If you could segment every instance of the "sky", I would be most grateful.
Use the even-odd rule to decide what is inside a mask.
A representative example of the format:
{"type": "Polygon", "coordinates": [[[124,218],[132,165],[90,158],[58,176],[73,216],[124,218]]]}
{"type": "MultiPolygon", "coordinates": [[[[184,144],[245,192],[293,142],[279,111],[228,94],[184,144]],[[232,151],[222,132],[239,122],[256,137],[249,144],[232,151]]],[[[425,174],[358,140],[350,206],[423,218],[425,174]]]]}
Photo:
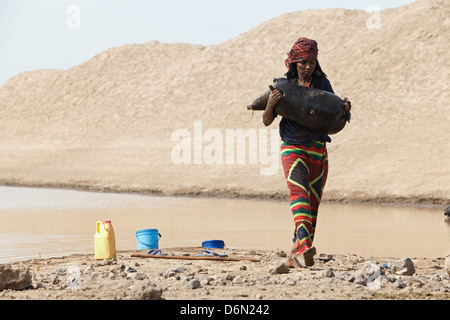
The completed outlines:
{"type": "Polygon", "coordinates": [[[166,43],[188,43],[208,46],[222,43],[235,37],[266,21],[285,13],[313,9],[343,8],[372,11],[374,7],[380,10],[402,6],[417,0],[316,0],[312,1],[296,0],[120,0],[0,0],[0,85],[19,73],[40,69],[67,69],[91,59],[95,55],[109,48],[132,43],[143,43],[154,40],[166,43]]]}

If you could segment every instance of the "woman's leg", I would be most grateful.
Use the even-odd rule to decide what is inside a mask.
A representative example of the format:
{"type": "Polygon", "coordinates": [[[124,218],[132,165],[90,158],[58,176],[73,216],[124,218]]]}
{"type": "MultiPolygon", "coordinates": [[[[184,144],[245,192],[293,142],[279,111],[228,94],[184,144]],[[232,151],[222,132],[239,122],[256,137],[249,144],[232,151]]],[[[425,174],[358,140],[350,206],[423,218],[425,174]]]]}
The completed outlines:
{"type": "Polygon", "coordinates": [[[312,233],[311,242],[313,241],[316,227],[319,207],[326,182],[328,171],[328,158],[326,146],[324,146],[322,150],[323,155],[321,161],[315,161],[311,163],[310,168],[310,184],[309,182],[310,190],[310,205],[312,220],[312,233]]]}
{"type": "Polygon", "coordinates": [[[313,224],[316,219],[315,212],[311,210],[309,182],[309,173],[307,167],[301,159],[300,159],[291,165],[287,176],[287,184],[290,191],[290,208],[293,215],[295,228],[294,237],[294,243],[290,253],[299,254],[312,247],[312,244],[314,228],[313,224]]]}
{"type": "Polygon", "coordinates": [[[305,264],[309,266],[314,264],[313,256],[316,250],[312,246],[317,218],[318,208],[326,178],[325,163],[327,166],[326,151],[325,144],[321,143],[315,143],[299,146],[292,146],[282,143],[282,162],[287,183],[290,193],[290,207],[294,218],[295,230],[291,255],[303,254],[305,259],[305,264]]]}

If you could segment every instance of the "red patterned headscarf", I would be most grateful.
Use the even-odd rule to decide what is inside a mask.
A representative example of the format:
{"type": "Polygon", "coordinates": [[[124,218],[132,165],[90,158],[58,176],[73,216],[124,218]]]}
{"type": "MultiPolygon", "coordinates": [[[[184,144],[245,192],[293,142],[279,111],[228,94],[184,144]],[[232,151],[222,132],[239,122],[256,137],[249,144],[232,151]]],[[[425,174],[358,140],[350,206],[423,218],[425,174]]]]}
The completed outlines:
{"type": "Polygon", "coordinates": [[[291,50],[287,53],[288,57],[285,61],[286,66],[289,70],[290,63],[295,63],[301,61],[312,59],[317,59],[318,51],[317,42],[314,40],[302,37],[303,38],[299,38],[293,46],[291,50]]]}

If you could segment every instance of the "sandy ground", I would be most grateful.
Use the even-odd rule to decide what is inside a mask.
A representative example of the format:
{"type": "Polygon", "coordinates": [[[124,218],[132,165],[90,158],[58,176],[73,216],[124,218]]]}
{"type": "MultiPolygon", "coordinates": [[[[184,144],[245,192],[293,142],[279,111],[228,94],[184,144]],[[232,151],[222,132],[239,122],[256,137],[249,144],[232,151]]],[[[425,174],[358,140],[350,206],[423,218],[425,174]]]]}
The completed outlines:
{"type": "MultiPolygon", "coordinates": [[[[220,261],[131,257],[135,254],[146,254],[146,251],[120,251],[115,260],[95,260],[93,255],[75,255],[57,258],[40,260],[36,259],[24,262],[32,276],[32,287],[22,290],[13,290],[7,289],[0,292],[0,299],[9,300],[18,299],[69,300],[128,300],[149,299],[182,300],[305,300],[313,299],[326,300],[366,300],[405,299],[444,300],[450,299],[450,278],[444,270],[444,258],[431,259],[421,258],[411,258],[416,272],[412,275],[399,275],[399,271],[390,265],[394,258],[363,257],[343,255],[334,255],[332,260],[323,261],[316,258],[314,267],[304,268],[279,269],[279,273],[275,272],[276,266],[286,262],[286,253],[280,250],[238,250],[226,249],[211,249],[220,254],[226,254],[227,258],[254,259],[258,262],[246,260],[236,261],[220,261]],[[379,287],[371,287],[369,279],[357,275],[367,266],[369,262],[379,266],[385,266],[379,277],[379,287]]],[[[173,248],[161,250],[169,257],[195,258],[205,248],[173,248]]]]}

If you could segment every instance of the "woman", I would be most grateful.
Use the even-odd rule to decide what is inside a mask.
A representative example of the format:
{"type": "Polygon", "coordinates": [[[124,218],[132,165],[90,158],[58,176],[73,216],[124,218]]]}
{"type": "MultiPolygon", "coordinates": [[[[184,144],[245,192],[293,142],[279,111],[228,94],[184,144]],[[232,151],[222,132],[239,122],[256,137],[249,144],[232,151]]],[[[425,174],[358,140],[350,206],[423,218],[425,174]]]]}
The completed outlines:
{"type": "MultiPolygon", "coordinates": [[[[281,146],[281,158],[287,184],[290,191],[290,206],[294,219],[295,229],[293,243],[290,256],[287,263],[288,267],[303,267],[296,257],[303,256],[305,266],[314,266],[314,256],[317,250],[312,246],[313,241],[319,204],[326,181],[328,169],[328,161],[326,143],[331,141],[330,137],[325,134],[316,133],[293,121],[283,117],[280,122],[279,129],[282,141],[281,146]]],[[[286,75],[287,79],[301,86],[312,87],[334,93],[330,83],[321,68],[317,59],[318,54],[317,41],[300,37],[291,49],[285,62],[288,71],[286,75]]],[[[266,108],[263,114],[263,123],[267,126],[271,124],[277,116],[274,112],[274,107],[283,95],[276,89],[270,93],[266,108]]]]}

